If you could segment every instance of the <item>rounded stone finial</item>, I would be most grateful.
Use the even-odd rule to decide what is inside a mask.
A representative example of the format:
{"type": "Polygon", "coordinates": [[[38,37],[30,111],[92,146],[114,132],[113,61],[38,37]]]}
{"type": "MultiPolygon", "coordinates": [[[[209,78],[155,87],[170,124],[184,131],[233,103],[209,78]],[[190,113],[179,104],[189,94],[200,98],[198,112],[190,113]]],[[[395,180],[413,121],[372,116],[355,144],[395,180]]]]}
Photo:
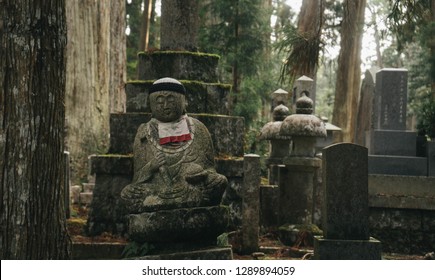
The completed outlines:
{"type": "Polygon", "coordinates": [[[281,104],[274,108],[273,113],[273,120],[276,121],[283,121],[290,113],[289,109],[285,105],[281,104]]]}
{"type": "Polygon", "coordinates": [[[312,114],[313,110],[313,100],[311,99],[307,96],[305,91],[304,90],[301,94],[303,95],[296,101],[296,114],[312,114]]]}

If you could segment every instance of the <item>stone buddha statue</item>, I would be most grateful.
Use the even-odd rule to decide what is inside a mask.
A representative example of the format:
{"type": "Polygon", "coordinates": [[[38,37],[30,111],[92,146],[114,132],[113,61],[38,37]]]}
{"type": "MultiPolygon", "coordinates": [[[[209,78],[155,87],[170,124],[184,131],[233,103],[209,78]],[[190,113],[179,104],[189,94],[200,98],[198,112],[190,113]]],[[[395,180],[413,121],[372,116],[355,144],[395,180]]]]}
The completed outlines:
{"type": "Polygon", "coordinates": [[[186,108],[185,87],[178,81],[171,78],[163,78],[154,82],[149,91],[149,97],[152,116],[150,121],[141,125],[138,129],[134,144],[134,176],[131,184],[127,185],[121,192],[121,197],[125,204],[129,213],[134,214],[164,210],[198,207],[216,206],[220,204],[222,196],[227,184],[227,178],[215,172],[213,144],[207,128],[198,120],[187,115],[186,108]]]}

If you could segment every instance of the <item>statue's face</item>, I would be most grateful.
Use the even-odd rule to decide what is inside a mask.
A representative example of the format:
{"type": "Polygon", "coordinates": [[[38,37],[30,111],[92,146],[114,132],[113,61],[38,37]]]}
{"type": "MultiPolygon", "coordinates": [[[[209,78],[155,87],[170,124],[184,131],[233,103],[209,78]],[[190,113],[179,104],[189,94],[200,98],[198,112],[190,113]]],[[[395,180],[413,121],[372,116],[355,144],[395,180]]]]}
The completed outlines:
{"type": "Polygon", "coordinates": [[[178,120],[184,112],[186,107],[186,103],[185,96],[181,94],[175,92],[165,91],[157,92],[150,95],[150,106],[153,116],[158,120],[162,122],[170,122],[178,120]]]}

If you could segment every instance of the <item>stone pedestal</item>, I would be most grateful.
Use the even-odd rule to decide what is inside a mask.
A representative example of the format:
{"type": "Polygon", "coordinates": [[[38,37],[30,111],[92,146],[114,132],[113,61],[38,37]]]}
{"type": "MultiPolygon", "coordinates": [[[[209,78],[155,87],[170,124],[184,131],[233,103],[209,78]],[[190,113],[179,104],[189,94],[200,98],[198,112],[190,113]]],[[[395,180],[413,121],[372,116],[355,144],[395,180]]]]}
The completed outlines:
{"type": "Polygon", "coordinates": [[[321,260],[381,260],[381,242],[371,237],[369,240],[348,240],[330,239],[326,239],[322,237],[314,236],[314,244],[315,248],[314,253],[314,259],[321,260]]]}
{"type": "Polygon", "coordinates": [[[228,226],[229,218],[228,206],[214,206],[212,207],[207,207],[185,208],[141,213],[128,215],[128,230],[130,239],[140,242],[162,242],[166,243],[173,242],[182,242],[204,240],[205,242],[210,241],[210,244],[215,244],[217,236],[223,233],[228,226]]]}
{"type": "Polygon", "coordinates": [[[249,154],[244,156],[244,180],[242,194],[242,253],[251,253],[258,251],[259,229],[260,193],[260,177],[261,173],[260,166],[260,156],[253,154],[249,154]]]}
{"type": "Polygon", "coordinates": [[[229,247],[217,247],[213,248],[206,248],[197,250],[178,252],[169,253],[157,254],[135,258],[135,260],[232,260],[233,258],[232,249],[229,247]]]}
{"type": "Polygon", "coordinates": [[[284,159],[285,168],[281,168],[279,179],[280,192],[279,199],[279,224],[312,224],[313,204],[313,189],[315,170],[321,166],[321,159],[316,158],[292,157],[288,157],[284,159]]]}

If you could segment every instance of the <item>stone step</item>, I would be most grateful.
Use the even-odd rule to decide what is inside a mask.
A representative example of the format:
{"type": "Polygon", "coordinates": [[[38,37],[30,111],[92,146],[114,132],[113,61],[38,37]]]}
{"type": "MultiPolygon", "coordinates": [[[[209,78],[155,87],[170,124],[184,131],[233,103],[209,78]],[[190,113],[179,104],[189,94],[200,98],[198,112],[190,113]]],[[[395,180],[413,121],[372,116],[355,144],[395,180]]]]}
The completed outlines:
{"type": "Polygon", "coordinates": [[[93,193],[91,192],[81,192],[79,198],[81,206],[82,205],[90,205],[92,201],[93,197],[93,193]]]}
{"type": "MultiPolygon", "coordinates": [[[[241,117],[218,115],[202,114],[189,114],[189,116],[196,118],[206,126],[210,132],[213,143],[216,157],[232,156],[237,157],[243,156],[244,152],[243,148],[244,144],[244,119],[241,117]]],[[[141,124],[149,121],[151,117],[150,113],[124,113],[120,114],[111,114],[110,123],[110,145],[109,154],[129,154],[133,152],[133,145],[135,136],[138,128],[141,124]]]]}
{"type": "MultiPolygon", "coordinates": [[[[180,80],[186,89],[186,98],[188,102],[187,112],[194,113],[202,113],[228,115],[229,111],[227,105],[231,86],[227,84],[211,83],[207,83],[195,81],[180,80]]],[[[150,112],[148,97],[149,88],[154,80],[148,80],[146,81],[134,81],[126,84],[126,112],[150,112]]]]}
{"type": "Polygon", "coordinates": [[[142,52],[138,54],[138,78],[141,80],[155,80],[164,77],[171,77],[180,80],[192,80],[208,82],[218,82],[217,69],[219,59],[218,55],[197,52],[177,51],[154,51],[152,52],[142,52]]]}
{"type": "Polygon", "coordinates": [[[79,203],[80,199],[80,194],[82,191],[82,186],[78,185],[75,185],[70,187],[70,195],[71,203],[74,204],[75,204],[79,203]]]}
{"type": "Polygon", "coordinates": [[[83,187],[83,192],[90,192],[92,193],[95,186],[95,183],[82,183],[83,187]]]}

